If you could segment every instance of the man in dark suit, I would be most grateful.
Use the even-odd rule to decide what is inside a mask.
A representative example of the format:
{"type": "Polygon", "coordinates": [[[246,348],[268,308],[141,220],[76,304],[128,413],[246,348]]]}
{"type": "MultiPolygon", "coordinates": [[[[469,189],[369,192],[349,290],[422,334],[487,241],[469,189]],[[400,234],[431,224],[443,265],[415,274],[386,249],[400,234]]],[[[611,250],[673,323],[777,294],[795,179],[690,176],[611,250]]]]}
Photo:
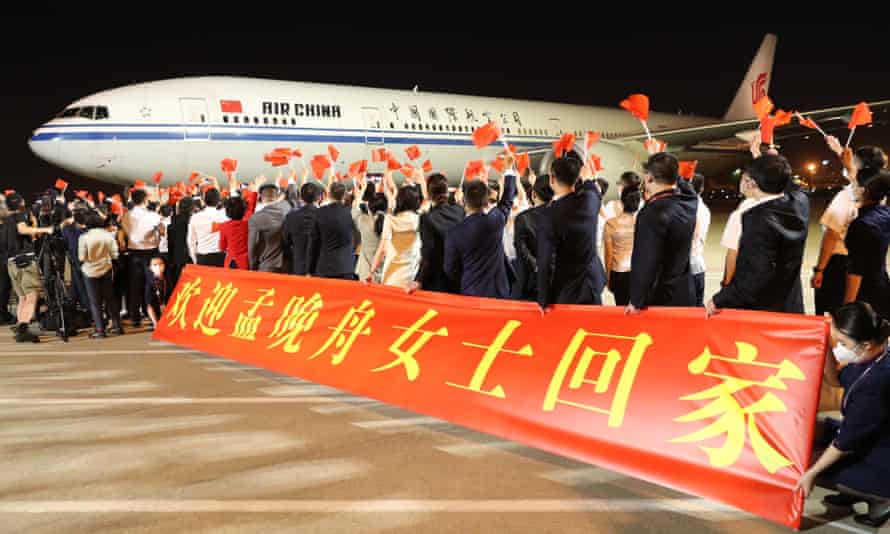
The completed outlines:
{"type": "Polygon", "coordinates": [[[321,190],[314,183],[307,183],[300,189],[300,195],[303,202],[303,206],[290,211],[285,218],[284,248],[289,252],[291,263],[291,274],[304,275],[313,274],[309,266],[309,248],[315,227],[321,190]]]}
{"type": "Polygon", "coordinates": [[[707,317],[715,314],[722,308],[729,308],[792,313],[804,313],[800,273],[808,231],[809,203],[807,196],[792,180],[792,170],[786,159],[777,155],[766,155],[754,160],[747,168],[742,178],[755,203],[742,215],[742,235],[739,247],[735,274],[731,282],[713,297],[707,307],[707,317]]]}
{"type": "Polygon", "coordinates": [[[465,184],[465,200],[466,218],[447,233],[445,240],[444,271],[451,280],[459,281],[460,295],[496,298],[509,298],[510,293],[503,242],[503,233],[516,195],[517,177],[513,169],[514,157],[508,153],[505,157],[504,187],[501,198],[496,206],[485,212],[488,203],[489,187],[484,181],[478,180],[465,184]]]}
{"type": "Polygon", "coordinates": [[[600,305],[602,292],[605,285],[605,272],[596,249],[598,217],[601,205],[601,195],[592,173],[585,171],[583,179],[576,189],[576,184],[581,176],[582,164],[580,159],[573,151],[564,157],[556,159],[551,166],[549,182],[554,194],[553,200],[538,218],[537,241],[538,292],[537,301],[542,309],[553,304],[585,304],[600,305]]]}
{"type": "Polygon", "coordinates": [[[533,207],[519,214],[516,218],[514,225],[514,246],[517,254],[516,269],[517,279],[513,286],[512,299],[537,302],[538,296],[537,233],[537,220],[542,214],[553,197],[554,193],[550,185],[549,175],[544,175],[536,179],[531,192],[531,199],[533,207]]]}
{"type": "Polygon", "coordinates": [[[679,162],[674,156],[666,153],[658,153],[651,156],[645,166],[646,172],[643,181],[646,203],[637,216],[634,232],[634,239],[631,266],[630,301],[626,310],[628,314],[634,314],[649,306],[695,306],[694,278],[690,268],[690,255],[696,220],[698,198],[690,184],[685,180],[679,180],[679,162]]]}
{"type": "Polygon", "coordinates": [[[420,218],[420,232],[422,248],[421,253],[421,263],[415,281],[415,285],[412,289],[419,289],[458,294],[460,289],[458,280],[451,280],[444,271],[445,240],[449,232],[465,219],[465,212],[463,207],[449,202],[448,182],[446,177],[440,174],[432,174],[428,180],[428,192],[431,198],[432,206],[429,212],[422,214],[420,218]]]}
{"type": "Polygon", "coordinates": [[[353,237],[353,222],[350,207],[345,204],[346,188],[341,182],[332,182],[328,191],[332,203],[318,209],[317,216],[309,249],[309,265],[314,275],[327,278],[335,278],[355,280],[354,271],[355,267],[354,254],[355,249],[353,237]]]}

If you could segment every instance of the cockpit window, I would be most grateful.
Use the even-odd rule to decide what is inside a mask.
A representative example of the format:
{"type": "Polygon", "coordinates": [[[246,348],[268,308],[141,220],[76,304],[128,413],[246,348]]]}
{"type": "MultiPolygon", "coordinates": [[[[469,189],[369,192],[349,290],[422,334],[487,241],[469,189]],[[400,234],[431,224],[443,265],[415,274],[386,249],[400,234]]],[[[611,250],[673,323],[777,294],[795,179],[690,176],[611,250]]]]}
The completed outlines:
{"type": "Polygon", "coordinates": [[[61,118],[68,118],[77,117],[80,112],[80,108],[75,107],[73,108],[69,108],[60,113],[58,117],[61,118]]]}
{"type": "Polygon", "coordinates": [[[94,113],[95,109],[92,105],[88,107],[84,107],[80,109],[79,117],[92,120],[94,113]]]}
{"type": "Polygon", "coordinates": [[[98,120],[109,119],[109,112],[107,107],[103,106],[97,106],[96,108],[94,120],[98,120]]]}

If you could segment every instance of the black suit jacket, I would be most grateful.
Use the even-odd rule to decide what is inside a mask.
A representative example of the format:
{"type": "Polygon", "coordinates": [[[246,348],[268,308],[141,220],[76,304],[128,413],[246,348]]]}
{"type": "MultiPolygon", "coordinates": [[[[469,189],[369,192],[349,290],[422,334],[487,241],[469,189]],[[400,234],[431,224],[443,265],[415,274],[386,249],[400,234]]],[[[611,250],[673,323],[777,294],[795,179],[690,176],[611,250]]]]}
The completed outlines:
{"type": "Polygon", "coordinates": [[[538,301],[537,286],[538,282],[537,249],[537,220],[546,210],[546,206],[539,206],[528,209],[517,216],[514,223],[514,247],[517,253],[516,268],[516,280],[513,287],[512,297],[517,300],[538,301]]]}
{"type": "Polygon", "coordinates": [[[422,247],[421,254],[421,263],[415,280],[421,284],[422,289],[432,291],[459,293],[459,280],[452,280],[446,276],[444,268],[445,244],[446,235],[465,218],[465,212],[462,206],[446,204],[434,207],[427,213],[421,215],[419,224],[422,247]]]}
{"type": "Polygon", "coordinates": [[[597,252],[596,242],[598,219],[601,203],[601,194],[593,181],[584,180],[578,190],[554,201],[542,211],[537,220],[537,231],[538,303],[543,307],[553,304],[601,304],[601,294],[605,285],[605,272],[597,252]]]}
{"type": "Polygon", "coordinates": [[[510,294],[503,240],[503,232],[512,207],[516,192],[516,176],[509,174],[505,176],[503,193],[496,207],[485,213],[476,213],[468,216],[447,234],[445,242],[445,273],[452,280],[460,280],[460,294],[472,296],[496,298],[508,298],[510,294]]]}
{"type": "Polygon", "coordinates": [[[695,287],[690,268],[690,255],[698,205],[698,198],[691,186],[686,180],[681,179],[673,190],[664,192],[648,200],[638,215],[635,223],[630,286],[630,304],[639,309],[649,306],[695,306],[695,287]]]}
{"type": "Polygon", "coordinates": [[[289,254],[292,274],[301,275],[311,274],[315,269],[309,265],[310,258],[309,249],[315,228],[315,224],[319,208],[314,203],[291,210],[285,218],[284,235],[284,246],[289,254]]]}
{"type": "Polygon", "coordinates": [[[330,278],[354,278],[355,262],[355,251],[353,227],[354,224],[350,208],[342,203],[332,203],[318,209],[317,215],[309,251],[309,265],[314,267],[313,275],[330,278]]]}
{"type": "Polygon", "coordinates": [[[713,297],[714,304],[719,308],[729,308],[792,313],[804,313],[800,274],[805,245],[808,233],[809,199],[797,186],[791,186],[781,197],[752,207],[742,215],[742,234],[739,247],[735,274],[730,284],[713,297]]]}
{"type": "Polygon", "coordinates": [[[167,230],[169,260],[172,265],[183,266],[190,262],[187,240],[189,217],[177,214],[173,216],[167,230]]]}

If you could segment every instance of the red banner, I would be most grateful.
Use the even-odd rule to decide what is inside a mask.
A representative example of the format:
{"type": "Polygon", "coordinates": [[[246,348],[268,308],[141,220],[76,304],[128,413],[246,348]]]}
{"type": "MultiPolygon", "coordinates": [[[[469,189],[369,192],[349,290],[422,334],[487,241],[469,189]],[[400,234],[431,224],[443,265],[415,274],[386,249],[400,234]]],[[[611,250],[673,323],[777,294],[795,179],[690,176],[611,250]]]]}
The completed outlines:
{"type": "Polygon", "coordinates": [[[822,318],[728,310],[706,321],[702,309],[655,309],[627,318],[618,307],[558,306],[543,317],[535,304],[419,292],[412,296],[394,288],[341,281],[189,266],[184,272],[155,333],[155,338],[333,387],[731,505],[798,529],[803,508],[803,496],[792,489],[808,465],[827,341],[827,325],[822,318]]]}

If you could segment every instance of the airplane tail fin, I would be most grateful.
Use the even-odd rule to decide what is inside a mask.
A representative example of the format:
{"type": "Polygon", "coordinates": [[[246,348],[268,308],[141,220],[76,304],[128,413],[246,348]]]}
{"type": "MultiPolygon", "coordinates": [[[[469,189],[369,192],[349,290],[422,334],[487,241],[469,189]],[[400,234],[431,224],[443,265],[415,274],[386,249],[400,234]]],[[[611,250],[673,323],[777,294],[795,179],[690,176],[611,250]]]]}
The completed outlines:
{"type": "Polygon", "coordinates": [[[737,121],[751,119],[757,117],[753,106],[761,97],[768,94],[771,80],[775,53],[777,42],[777,35],[767,33],[731,105],[724,118],[725,121],[737,121]]]}

